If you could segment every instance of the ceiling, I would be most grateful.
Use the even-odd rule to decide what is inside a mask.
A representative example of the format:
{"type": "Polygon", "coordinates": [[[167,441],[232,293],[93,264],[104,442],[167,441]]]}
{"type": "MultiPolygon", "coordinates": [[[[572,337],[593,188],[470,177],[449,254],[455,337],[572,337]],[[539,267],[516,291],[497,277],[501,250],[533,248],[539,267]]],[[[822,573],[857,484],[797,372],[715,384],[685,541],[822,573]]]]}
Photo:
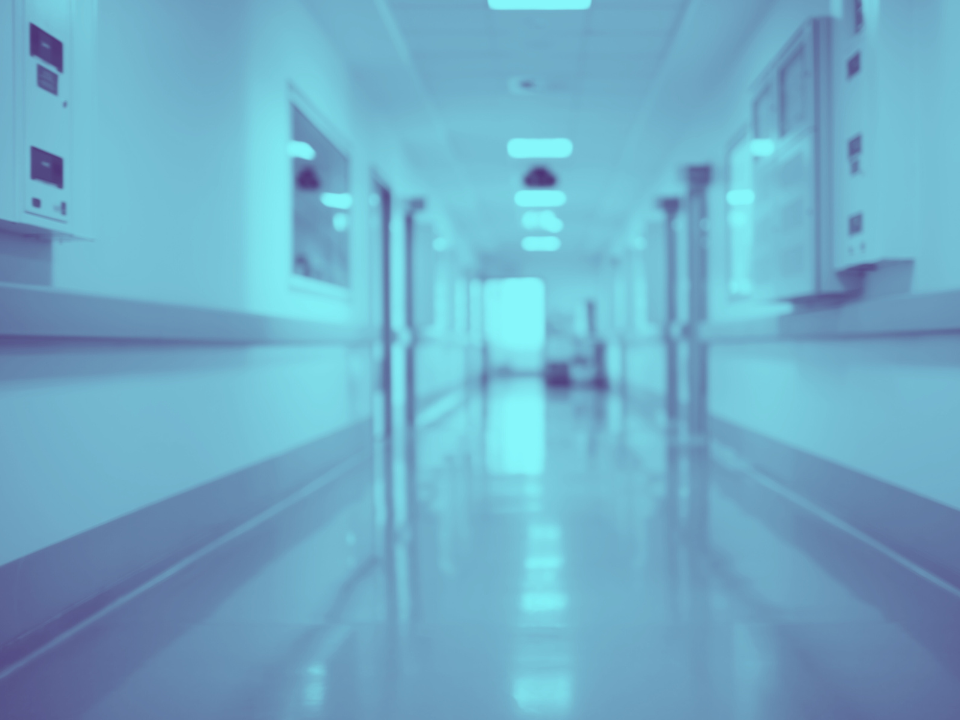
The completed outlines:
{"type": "Polygon", "coordinates": [[[428,181],[433,201],[438,201],[460,235],[481,255],[501,259],[520,254],[519,242],[525,234],[512,196],[535,161],[509,159],[505,144],[512,137],[570,137],[575,145],[572,158],[543,162],[556,173],[570,201],[556,213],[564,220],[563,253],[574,258],[594,255],[620,233],[633,210],[629,202],[610,203],[613,183],[624,175],[624,152],[636,143],[637,123],[668,57],[676,54],[676,37],[692,0],[594,0],[591,10],[539,12],[491,11],[483,0],[308,0],[369,96],[402,135],[412,162],[428,181]],[[538,89],[528,95],[511,92],[510,81],[516,78],[532,78],[538,89]]]}

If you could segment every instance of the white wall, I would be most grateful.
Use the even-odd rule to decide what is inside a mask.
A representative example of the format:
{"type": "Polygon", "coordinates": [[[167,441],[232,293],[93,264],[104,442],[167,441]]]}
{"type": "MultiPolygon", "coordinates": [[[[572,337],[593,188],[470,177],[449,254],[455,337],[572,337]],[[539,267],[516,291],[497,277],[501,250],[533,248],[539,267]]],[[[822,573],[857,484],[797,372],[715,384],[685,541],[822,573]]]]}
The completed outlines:
{"type": "Polygon", "coordinates": [[[99,232],[94,243],[70,243],[57,246],[54,271],[56,287],[125,297],[343,322],[364,318],[366,291],[366,204],[357,201],[353,214],[353,298],[350,304],[290,288],[291,192],[286,144],[290,133],[288,86],[295,86],[327,121],[323,129],[350,154],[354,196],[367,198],[370,166],[374,165],[398,193],[420,190],[403,161],[403,152],[382,129],[374,106],[355,92],[349,73],[304,5],[296,0],[197,3],[184,0],[147,0],[135,3],[101,0],[99,35],[100,135],[97,183],[99,232]]]}
{"type": "Polygon", "coordinates": [[[907,340],[885,339],[850,341],[720,345],[711,348],[710,403],[712,414],[808,452],[960,509],[960,445],[956,440],[956,419],[960,401],[960,338],[945,336],[907,340]]]}
{"type": "MultiPolygon", "coordinates": [[[[952,433],[953,415],[960,404],[960,363],[956,363],[957,340],[948,338],[727,345],[711,348],[710,407],[716,416],[960,509],[960,485],[955,472],[960,463],[952,433]]],[[[918,222],[910,222],[915,259],[912,293],[960,289],[960,244],[952,197],[960,149],[955,129],[960,118],[960,51],[954,39],[960,34],[960,5],[950,0],[874,0],[866,3],[882,24],[912,24],[914,40],[909,48],[897,47],[893,41],[882,48],[887,66],[900,65],[886,89],[884,113],[902,113],[889,124],[913,129],[901,141],[919,143],[917,186],[889,184],[881,201],[918,222]],[[898,100],[897,93],[912,84],[914,97],[898,100]]],[[[677,191],[677,170],[691,163],[711,163],[719,178],[710,189],[710,309],[713,320],[724,321],[786,311],[788,307],[729,301],[725,289],[723,166],[727,147],[749,118],[749,86],[792,33],[810,16],[827,14],[835,3],[779,0],[759,16],[739,56],[718,68],[716,77],[705,77],[698,103],[689,113],[665,116],[660,137],[670,140],[658,146],[661,161],[638,207],[652,208],[655,198],[677,191]]],[[[645,369],[652,362],[651,351],[640,348],[631,364],[645,369]]],[[[644,218],[639,214],[633,226],[640,227],[644,218]]]]}
{"type": "Polygon", "coordinates": [[[96,345],[84,347],[38,347],[0,353],[0,478],[0,564],[16,558],[157,501],[290,450],[370,415],[370,368],[367,348],[278,346],[272,347],[123,347],[96,345]]]}
{"type": "MultiPolygon", "coordinates": [[[[191,0],[99,0],[99,164],[96,177],[99,227],[95,241],[57,244],[53,261],[54,288],[115,297],[268,314],[363,327],[369,322],[371,269],[366,205],[372,165],[393,190],[397,217],[402,211],[401,198],[426,193],[407,162],[404,148],[372,98],[360,93],[316,20],[298,0],[195,2],[191,0]],[[293,289],[290,284],[292,203],[286,144],[290,133],[288,86],[293,83],[326,120],[324,130],[350,154],[355,205],[352,215],[352,286],[347,297],[293,289]]],[[[372,368],[369,347],[182,347],[54,344],[0,349],[0,564],[370,417],[372,368]]]]}

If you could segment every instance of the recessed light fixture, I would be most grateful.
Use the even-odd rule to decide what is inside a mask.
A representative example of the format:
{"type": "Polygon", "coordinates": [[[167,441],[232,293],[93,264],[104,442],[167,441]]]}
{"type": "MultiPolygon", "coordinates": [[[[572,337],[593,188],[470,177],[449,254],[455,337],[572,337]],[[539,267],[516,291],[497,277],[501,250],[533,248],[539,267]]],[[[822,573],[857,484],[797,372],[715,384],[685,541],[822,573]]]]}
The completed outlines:
{"type": "Polygon", "coordinates": [[[287,147],[287,152],[290,157],[311,161],[316,158],[316,151],[309,143],[302,141],[289,141],[287,147]]]}
{"type": "Polygon", "coordinates": [[[561,245],[560,239],[554,236],[527,236],[521,242],[522,249],[528,252],[554,252],[560,249],[561,245]]]}
{"type": "Polygon", "coordinates": [[[537,93],[543,89],[542,83],[536,78],[528,76],[515,76],[508,79],[508,89],[512,94],[521,95],[528,95],[537,93]]]}
{"type": "Polygon", "coordinates": [[[488,5],[490,9],[499,10],[583,10],[591,8],[591,0],[488,0],[488,5]]]}
{"type": "Polygon", "coordinates": [[[532,208],[550,208],[563,206],[566,202],[566,196],[564,192],[559,190],[521,190],[516,192],[515,197],[516,206],[532,208]]]}
{"type": "Polygon", "coordinates": [[[513,138],[506,144],[509,157],[522,159],[569,158],[573,151],[573,142],[566,138],[513,138]]]}
{"type": "Polygon", "coordinates": [[[337,193],[325,192],[320,194],[320,200],[323,205],[330,208],[342,210],[349,210],[352,206],[352,196],[348,193],[337,193]]]}

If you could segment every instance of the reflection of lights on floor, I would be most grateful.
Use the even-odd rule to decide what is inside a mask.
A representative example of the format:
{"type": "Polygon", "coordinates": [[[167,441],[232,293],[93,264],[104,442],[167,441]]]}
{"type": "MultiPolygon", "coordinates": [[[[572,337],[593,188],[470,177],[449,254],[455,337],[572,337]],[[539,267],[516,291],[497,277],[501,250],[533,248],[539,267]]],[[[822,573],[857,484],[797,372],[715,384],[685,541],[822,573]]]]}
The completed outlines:
{"type": "Polygon", "coordinates": [[[562,568],[565,563],[565,557],[561,554],[528,555],[525,560],[525,568],[528,570],[550,570],[562,568]]]}
{"type": "Polygon", "coordinates": [[[326,694],[326,680],[327,676],[325,667],[321,665],[315,665],[307,668],[307,673],[308,679],[304,686],[303,703],[304,706],[314,708],[322,706],[324,702],[326,694]]]}
{"type": "Polygon", "coordinates": [[[529,591],[523,593],[522,597],[521,608],[523,612],[529,614],[559,612],[566,609],[568,600],[567,594],[559,591],[529,591]]]}
{"type": "MultiPolygon", "coordinates": [[[[529,478],[539,477],[544,473],[546,465],[546,393],[542,380],[536,378],[529,381],[515,381],[508,386],[510,392],[498,391],[491,395],[485,425],[485,459],[488,474],[496,476],[525,476],[529,478]]],[[[488,341],[494,354],[505,353],[504,357],[512,357],[516,353],[523,357],[530,355],[539,357],[543,342],[543,330],[537,348],[530,345],[531,325],[537,318],[526,318],[517,310],[531,304],[530,299],[518,292],[508,298],[506,292],[495,293],[488,287],[485,305],[489,324],[495,325],[496,333],[488,341]]],[[[542,296],[536,304],[542,312],[542,296]]]]}
{"type": "Polygon", "coordinates": [[[528,542],[532,543],[545,542],[549,542],[558,543],[561,538],[561,531],[559,525],[552,523],[543,523],[539,524],[530,525],[527,532],[528,538],[528,542]]]}
{"type": "Polygon", "coordinates": [[[563,587],[561,570],[566,562],[562,547],[562,531],[559,523],[542,521],[530,524],[527,528],[527,546],[524,561],[523,591],[520,598],[520,607],[522,614],[521,624],[525,626],[557,626],[563,624],[563,614],[568,604],[568,597],[563,587]]]}
{"type": "Polygon", "coordinates": [[[530,713],[554,713],[564,711],[570,707],[572,698],[572,685],[570,676],[567,672],[549,671],[545,672],[525,674],[517,677],[513,684],[513,696],[518,706],[522,711],[530,713]]]}

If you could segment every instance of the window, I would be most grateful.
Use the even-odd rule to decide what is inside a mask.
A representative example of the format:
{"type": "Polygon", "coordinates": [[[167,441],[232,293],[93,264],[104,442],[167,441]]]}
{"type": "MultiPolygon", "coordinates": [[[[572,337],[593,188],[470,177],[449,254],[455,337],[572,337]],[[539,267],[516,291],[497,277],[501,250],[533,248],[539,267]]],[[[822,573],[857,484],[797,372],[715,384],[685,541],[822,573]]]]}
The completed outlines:
{"type": "Polygon", "coordinates": [[[348,159],[320,131],[301,109],[292,104],[292,139],[288,147],[288,153],[291,157],[294,193],[293,212],[294,218],[293,269],[294,274],[345,288],[350,284],[350,213],[353,203],[350,193],[348,159]]]}

